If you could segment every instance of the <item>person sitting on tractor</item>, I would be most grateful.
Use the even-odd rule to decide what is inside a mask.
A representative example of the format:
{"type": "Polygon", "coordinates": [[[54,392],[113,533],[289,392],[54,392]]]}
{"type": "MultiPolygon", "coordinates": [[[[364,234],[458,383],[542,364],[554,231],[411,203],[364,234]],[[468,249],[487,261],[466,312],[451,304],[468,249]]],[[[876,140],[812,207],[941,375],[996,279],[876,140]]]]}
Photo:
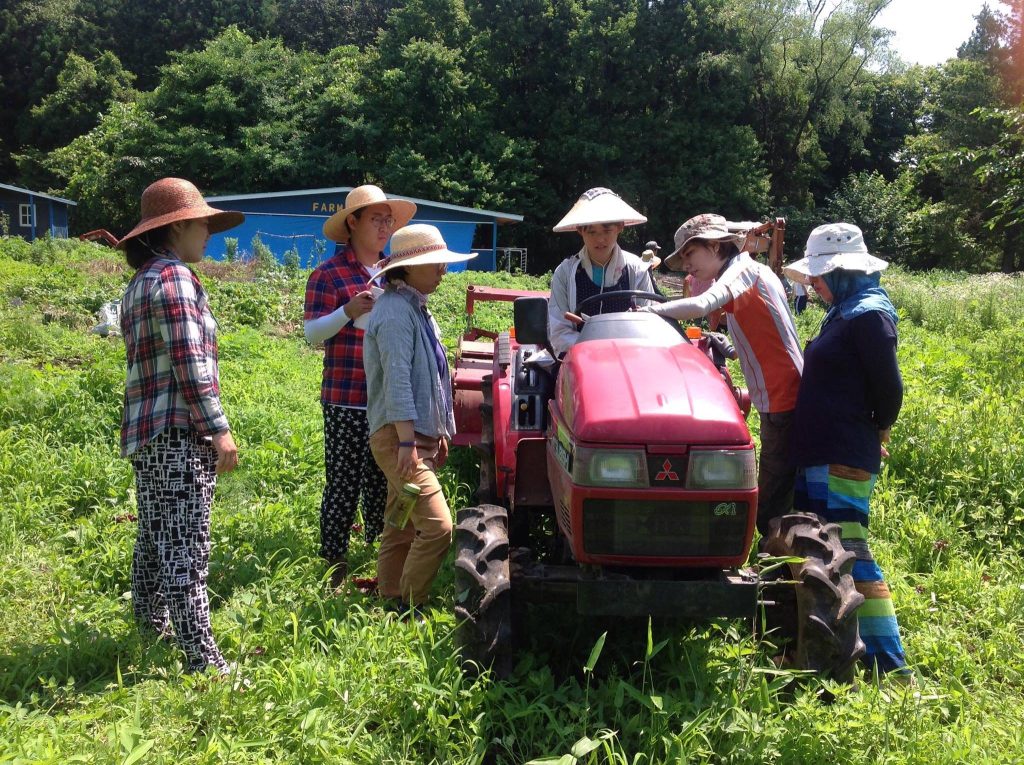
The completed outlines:
{"type": "Polygon", "coordinates": [[[768,533],[770,519],[791,512],[795,472],[789,457],[789,433],[803,366],[802,352],[783,286],[772,270],[738,249],[744,237],[728,231],[726,218],[713,214],[702,214],[687,220],[675,233],[676,248],[665,260],[672,270],[687,270],[698,280],[714,280],[713,284],[698,296],[643,307],[639,309],[682,321],[704,317],[719,309],[726,312],[728,329],[736,348],[753,404],[760,414],[761,450],[759,464],[759,493],[757,526],[762,536],[768,533]]]}
{"type": "MultiPolygon", "coordinates": [[[[621,249],[616,241],[624,227],[643,224],[648,220],[608,188],[599,188],[587,190],[553,230],[557,232],[577,231],[584,242],[581,250],[561,263],[553,273],[548,313],[548,333],[553,350],[560,356],[565,353],[577,342],[579,335],[578,324],[566,315],[582,300],[601,293],[623,290],[636,290],[650,293],[655,291],[649,265],[634,254],[621,249]]],[[[623,312],[633,308],[630,298],[613,298],[600,303],[598,313],[623,312]]]]}

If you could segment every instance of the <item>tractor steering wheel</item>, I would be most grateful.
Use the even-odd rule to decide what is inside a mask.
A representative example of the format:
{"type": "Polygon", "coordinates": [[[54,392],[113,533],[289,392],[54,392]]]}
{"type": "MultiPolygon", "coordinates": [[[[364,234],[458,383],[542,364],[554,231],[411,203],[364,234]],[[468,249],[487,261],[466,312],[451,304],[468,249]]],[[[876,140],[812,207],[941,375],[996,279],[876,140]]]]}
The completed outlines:
{"type": "Polygon", "coordinates": [[[669,298],[656,293],[638,290],[618,290],[614,291],[604,292],[589,297],[579,302],[572,313],[579,315],[585,306],[595,303],[600,303],[607,299],[618,298],[640,298],[660,303],[668,302],[669,298]]]}
{"type": "MultiPolygon", "coordinates": [[[[606,299],[615,298],[639,298],[660,303],[669,302],[672,298],[656,293],[637,290],[618,290],[593,295],[579,302],[572,314],[580,315],[583,308],[593,303],[599,303],[606,299]]],[[[686,337],[684,327],[676,320],[667,316],[660,317],[676,330],[682,337],[686,337]]]]}

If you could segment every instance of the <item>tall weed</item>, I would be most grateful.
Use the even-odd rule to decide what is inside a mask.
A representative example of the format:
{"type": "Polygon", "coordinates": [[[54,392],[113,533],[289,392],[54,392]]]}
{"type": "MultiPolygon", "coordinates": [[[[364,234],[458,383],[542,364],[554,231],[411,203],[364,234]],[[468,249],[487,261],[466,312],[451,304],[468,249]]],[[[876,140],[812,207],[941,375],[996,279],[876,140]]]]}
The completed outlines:
{"type": "MultiPolygon", "coordinates": [[[[436,607],[425,626],[401,623],[356,588],[332,594],[316,552],[322,467],[321,354],[300,337],[304,272],[199,269],[221,327],[222,390],[240,449],[240,469],[218,481],[210,581],[213,625],[221,646],[251,684],[243,694],[203,677],[184,676],[178,651],[137,632],[126,597],[135,527],[132,472],[116,454],[125,358],[120,341],[87,334],[96,300],[116,298],[128,275],[116,260],[90,244],[26,245],[0,241],[0,560],[0,761],[45,762],[662,763],[884,763],[1014,762],[1024,758],[1024,542],[1020,490],[1024,469],[1024,418],[1016,385],[1024,373],[1020,329],[1024,292],[1017,280],[894,273],[886,279],[902,316],[900,357],[908,392],[888,461],[872,501],[874,549],[892,588],[910,660],[919,674],[916,689],[867,679],[856,688],[828,685],[835,702],[823,705],[815,681],[791,690],[792,672],[777,668],[743,622],[685,628],[673,623],[598,622],[556,609],[532,609],[526,647],[509,682],[463,674],[454,650],[450,562],[443,567],[436,607]]],[[[430,301],[450,350],[463,330],[466,284],[544,288],[545,278],[451,273],[430,301]]],[[[456,450],[441,479],[453,508],[468,502],[478,457],[456,450]]],[[[373,574],[376,550],[354,534],[350,563],[357,574],[373,574]]],[[[511,306],[481,307],[475,323],[494,332],[511,326],[511,306]]],[[[797,320],[802,337],[811,337],[823,313],[816,305],[797,320]]]]}

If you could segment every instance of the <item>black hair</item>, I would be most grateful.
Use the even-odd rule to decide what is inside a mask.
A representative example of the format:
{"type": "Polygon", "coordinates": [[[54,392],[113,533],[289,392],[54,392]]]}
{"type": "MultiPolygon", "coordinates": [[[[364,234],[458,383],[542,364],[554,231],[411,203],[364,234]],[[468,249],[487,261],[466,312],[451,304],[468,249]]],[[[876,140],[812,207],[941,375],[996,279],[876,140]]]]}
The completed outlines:
{"type": "Polygon", "coordinates": [[[398,266],[385,272],[382,277],[385,282],[389,284],[399,280],[405,281],[407,277],[407,267],[398,266]]]}
{"type": "MultiPolygon", "coordinates": [[[[363,212],[365,208],[361,207],[348,214],[357,218],[359,221],[363,212]]],[[[343,222],[344,222],[345,228],[350,237],[351,235],[351,230],[348,225],[347,221],[348,215],[346,215],[343,222]]]]}
{"type": "Polygon", "coordinates": [[[128,264],[135,270],[139,269],[162,249],[166,248],[169,241],[170,230],[171,224],[152,229],[128,240],[125,246],[125,253],[128,264]]]}
{"type": "Polygon", "coordinates": [[[735,241],[731,240],[718,240],[718,247],[717,252],[720,258],[724,260],[729,260],[740,252],[739,248],[735,241]]]}

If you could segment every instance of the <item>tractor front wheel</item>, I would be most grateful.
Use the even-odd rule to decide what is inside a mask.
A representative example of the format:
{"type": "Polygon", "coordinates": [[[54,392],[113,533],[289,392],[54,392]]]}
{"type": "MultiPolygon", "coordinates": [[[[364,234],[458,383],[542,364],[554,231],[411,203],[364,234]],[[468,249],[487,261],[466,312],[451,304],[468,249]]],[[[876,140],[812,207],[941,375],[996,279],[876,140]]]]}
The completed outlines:
{"type": "Polygon", "coordinates": [[[463,508],[458,514],[456,527],[455,596],[456,637],[465,666],[471,670],[491,668],[500,679],[511,673],[513,638],[509,560],[508,517],[506,509],[495,504],[463,508]]]}
{"type": "Polygon", "coordinates": [[[795,513],[772,519],[769,534],[761,540],[760,553],[779,558],[801,558],[798,562],[784,564],[762,575],[762,599],[772,603],[764,608],[765,633],[783,649],[783,664],[812,671],[822,676],[845,682],[852,681],[857,662],[864,655],[865,647],[859,635],[856,611],[865,599],[856,589],[851,573],[855,555],[842,547],[840,527],[836,524],[825,524],[817,514],[795,513]]]}

